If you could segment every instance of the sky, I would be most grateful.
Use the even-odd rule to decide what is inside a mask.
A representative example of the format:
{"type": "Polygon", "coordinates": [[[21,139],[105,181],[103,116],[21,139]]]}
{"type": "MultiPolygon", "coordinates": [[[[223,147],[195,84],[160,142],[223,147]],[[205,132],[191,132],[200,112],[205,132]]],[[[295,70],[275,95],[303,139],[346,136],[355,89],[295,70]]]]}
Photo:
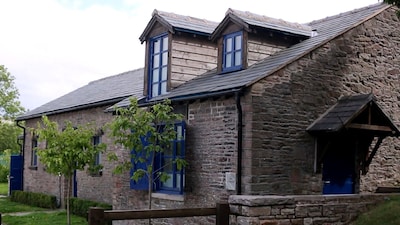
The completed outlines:
{"type": "Polygon", "coordinates": [[[182,1],[172,0],[22,0],[0,0],[0,65],[4,65],[15,79],[14,81],[20,94],[19,100],[25,109],[31,110],[85,85],[91,81],[139,68],[144,67],[144,44],[140,44],[139,37],[150,20],[154,9],[218,22],[222,21],[228,8],[246,11],[292,22],[305,23],[362,7],[378,3],[378,0],[337,0],[333,1],[313,0],[288,0],[284,1],[258,0],[205,0],[197,1],[188,0],[182,1]]]}

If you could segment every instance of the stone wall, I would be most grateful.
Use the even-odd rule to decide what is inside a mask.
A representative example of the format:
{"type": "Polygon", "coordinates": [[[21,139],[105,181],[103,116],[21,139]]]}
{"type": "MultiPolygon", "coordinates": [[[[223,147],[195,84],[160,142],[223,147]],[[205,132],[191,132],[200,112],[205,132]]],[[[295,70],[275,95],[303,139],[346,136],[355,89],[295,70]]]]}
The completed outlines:
{"type": "Polygon", "coordinates": [[[235,101],[233,97],[232,98],[215,100],[199,101],[189,105],[188,111],[187,142],[187,148],[186,156],[189,162],[189,166],[187,169],[187,178],[186,182],[190,197],[201,206],[208,205],[214,205],[216,201],[226,200],[230,194],[236,193],[235,190],[226,190],[226,173],[230,172],[236,174],[237,156],[237,114],[235,101]]]}
{"type": "MultiPolygon", "coordinates": [[[[35,118],[26,121],[27,133],[25,138],[24,159],[24,191],[38,192],[55,195],[58,197],[60,194],[60,180],[61,182],[61,193],[63,197],[66,186],[66,182],[63,177],[59,178],[58,176],[51,175],[46,172],[44,166],[40,162],[40,158],[38,158],[38,165],[35,169],[30,167],[32,146],[31,145],[32,135],[31,128],[36,128],[40,118],[35,118]]],[[[87,199],[112,204],[112,190],[114,185],[112,176],[113,164],[106,159],[106,153],[102,155],[101,163],[104,167],[101,176],[95,176],[89,175],[88,171],[77,171],[77,194],[79,198],[87,199]]],[[[58,122],[60,128],[62,128],[65,121],[71,121],[73,125],[92,123],[99,129],[103,127],[107,123],[111,121],[112,117],[112,113],[104,113],[104,110],[107,106],[53,115],[49,116],[49,120],[58,122]]],[[[102,137],[102,142],[107,145],[107,151],[114,151],[117,147],[113,145],[111,140],[107,137],[107,132],[102,137]]],[[[45,142],[42,142],[38,145],[45,145],[45,142]]]]}
{"type": "MultiPolygon", "coordinates": [[[[322,192],[322,180],[320,174],[315,174],[313,170],[314,164],[314,151],[315,147],[314,138],[306,132],[306,128],[329,108],[334,105],[341,96],[374,93],[379,104],[396,125],[400,125],[400,111],[398,96],[400,92],[400,58],[396,57],[400,51],[400,34],[398,30],[399,19],[395,16],[394,9],[382,13],[336,38],[257,83],[252,86],[250,92],[246,97],[251,103],[250,112],[244,112],[250,115],[252,129],[245,132],[251,132],[250,147],[245,149],[249,168],[246,172],[249,177],[247,187],[249,194],[317,194],[322,192]]],[[[381,185],[396,185],[399,181],[400,167],[397,163],[400,159],[397,149],[400,149],[400,141],[396,138],[386,138],[381,146],[370,167],[369,173],[362,177],[361,192],[371,192],[381,185]]]]}
{"type": "Polygon", "coordinates": [[[311,225],[334,224],[338,225],[347,224],[355,219],[360,213],[365,212],[372,207],[390,197],[390,195],[378,194],[372,194],[368,195],[314,195],[278,196],[243,196],[236,195],[230,196],[229,201],[231,213],[230,225],[236,225],[311,225]]]}

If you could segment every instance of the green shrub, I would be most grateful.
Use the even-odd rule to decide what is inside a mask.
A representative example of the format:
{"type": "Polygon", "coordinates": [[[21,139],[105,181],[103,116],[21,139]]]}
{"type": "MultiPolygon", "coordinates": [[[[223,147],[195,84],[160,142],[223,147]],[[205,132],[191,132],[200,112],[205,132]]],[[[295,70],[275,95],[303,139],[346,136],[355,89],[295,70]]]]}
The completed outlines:
{"type": "Polygon", "coordinates": [[[108,204],[104,203],[95,202],[93,201],[76,198],[71,198],[70,201],[70,209],[72,214],[86,218],[87,218],[87,214],[90,207],[99,207],[103,208],[107,210],[111,210],[112,208],[112,206],[108,204]]]}
{"type": "Polygon", "coordinates": [[[44,208],[54,209],[57,208],[56,196],[39,193],[30,192],[18,191],[13,191],[11,195],[11,201],[17,202],[33,206],[44,208]]]}
{"type": "Polygon", "coordinates": [[[0,183],[4,183],[8,182],[9,169],[10,154],[8,152],[10,151],[6,151],[2,153],[0,153],[0,183]]]}
{"type": "Polygon", "coordinates": [[[9,168],[7,166],[1,165],[0,166],[0,183],[4,183],[8,182],[9,168]]]}

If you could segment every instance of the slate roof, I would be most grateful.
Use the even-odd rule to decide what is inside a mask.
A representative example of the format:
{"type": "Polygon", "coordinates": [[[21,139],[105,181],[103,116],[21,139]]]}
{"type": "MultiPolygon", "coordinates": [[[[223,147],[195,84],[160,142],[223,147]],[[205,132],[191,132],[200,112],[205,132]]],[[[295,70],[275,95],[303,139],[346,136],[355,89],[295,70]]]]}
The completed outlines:
{"type": "Polygon", "coordinates": [[[322,132],[320,131],[329,132],[337,132],[339,131],[354,118],[354,116],[358,114],[369,102],[374,101],[375,103],[375,97],[371,94],[365,94],[363,95],[348,96],[340,98],[336,104],[329,109],[322,115],[312,124],[307,128],[307,131],[312,132],[322,132]]]}
{"type": "Polygon", "coordinates": [[[328,42],[329,41],[362,23],[378,14],[390,6],[383,3],[376,4],[323,19],[311,22],[307,25],[317,30],[318,35],[310,38],[289,48],[280,51],[273,55],[268,57],[244,70],[237,71],[223,74],[219,74],[214,70],[210,71],[205,74],[187,82],[181,85],[164,95],[155,97],[150,101],[159,101],[168,98],[172,100],[184,100],[194,98],[201,98],[202,96],[217,95],[217,94],[231,91],[232,92],[242,88],[248,87],[260,80],[270,75],[328,42]]]}
{"type": "Polygon", "coordinates": [[[128,97],[133,95],[139,98],[143,98],[143,85],[144,69],[142,68],[93,81],[82,87],[32,110],[17,118],[16,120],[24,120],[37,117],[71,111],[88,108],[96,106],[114,104],[128,97]]]}
{"type": "Polygon", "coordinates": [[[153,10],[152,18],[139,38],[142,43],[144,42],[154,24],[158,22],[164,25],[171,33],[175,33],[176,30],[179,30],[191,33],[202,34],[200,35],[210,36],[219,23],[203,19],[187,16],[157,10],[153,10]]]}
{"type": "Polygon", "coordinates": [[[243,27],[248,31],[251,31],[250,26],[259,27],[266,29],[279,31],[280,32],[284,32],[287,34],[289,34],[301,36],[308,37],[312,36],[312,29],[310,26],[303,24],[289,22],[281,19],[277,19],[261,15],[256,14],[246,11],[235,10],[231,8],[227,10],[226,15],[222,22],[220,23],[211,36],[211,39],[214,39],[220,35],[222,31],[226,26],[229,21],[231,20],[239,24],[243,27]]]}
{"type": "Polygon", "coordinates": [[[382,124],[385,125],[390,126],[397,136],[399,135],[399,130],[389,117],[385,114],[377,103],[375,98],[373,94],[362,94],[360,95],[356,95],[348,96],[340,98],[336,104],[329,109],[315,121],[306,130],[311,133],[332,132],[338,132],[344,128],[350,123],[364,110],[371,104],[372,104],[377,108],[379,112],[383,117],[387,124],[382,124]]]}

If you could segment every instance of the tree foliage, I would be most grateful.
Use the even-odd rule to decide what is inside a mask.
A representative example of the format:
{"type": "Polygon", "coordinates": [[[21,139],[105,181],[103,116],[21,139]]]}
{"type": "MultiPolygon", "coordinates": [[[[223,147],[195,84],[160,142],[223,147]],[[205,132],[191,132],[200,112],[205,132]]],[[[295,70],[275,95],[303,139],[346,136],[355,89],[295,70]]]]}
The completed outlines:
{"type": "Polygon", "coordinates": [[[17,126],[16,125],[16,124],[11,121],[3,121],[1,122],[0,123],[0,154],[5,151],[8,150],[12,152],[13,153],[17,153],[20,149],[20,147],[17,141],[18,137],[18,136],[22,134],[22,129],[17,126]]]}
{"type": "Polygon", "coordinates": [[[45,141],[46,145],[39,145],[37,149],[37,154],[41,163],[45,166],[46,172],[57,175],[62,174],[67,178],[68,186],[66,202],[67,206],[67,210],[68,224],[70,224],[70,218],[69,201],[71,190],[71,182],[75,170],[83,170],[87,167],[91,167],[95,165],[95,158],[97,154],[103,152],[106,146],[104,144],[94,145],[93,142],[93,138],[96,134],[96,129],[89,124],[76,126],[75,128],[71,122],[67,121],[63,129],[60,128],[56,122],[50,121],[45,115],[42,119],[42,124],[38,122],[38,128],[34,131],[38,136],[38,141],[45,141]]]}
{"type": "MultiPolygon", "coordinates": [[[[124,146],[131,154],[132,159],[123,159],[119,158],[114,154],[110,155],[110,159],[121,161],[115,169],[115,172],[120,173],[129,169],[134,169],[132,178],[136,181],[145,177],[148,179],[148,194],[149,208],[151,208],[151,197],[153,182],[156,178],[164,182],[170,178],[166,173],[162,172],[162,168],[157,170],[154,169],[154,162],[156,154],[160,153],[171,147],[171,141],[175,139],[177,134],[174,128],[175,122],[182,119],[182,115],[174,113],[169,100],[154,105],[148,108],[143,108],[139,107],[137,99],[133,98],[130,101],[130,106],[126,108],[116,108],[116,115],[110,124],[111,132],[111,137],[113,137],[115,143],[124,146]],[[136,164],[141,163],[147,164],[145,169],[133,167],[131,160],[136,164]]],[[[178,159],[173,162],[180,171],[187,163],[184,159],[178,159]]]]}
{"type": "Polygon", "coordinates": [[[19,93],[14,83],[15,78],[10,74],[4,66],[5,65],[0,65],[0,114],[2,118],[7,120],[15,118],[16,116],[25,111],[18,99],[19,97],[19,93]]]}
{"type": "MultiPolygon", "coordinates": [[[[392,4],[399,8],[400,8],[400,0],[384,0],[385,3],[392,4]]],[[[400,10],[397,10],[397,16],[400,17],[400,10]]]]}
{"type": "Polygon", "coordinates": [[[21,105],[18,99],[19,97],[19,93],[14,83],[15,78],[11,75],[3,65],[0,65],[0,154],[6,150],[10,150],[14,153],[17,152],[20,148],[17,142],[18,135],[22,134],[22,129],[19,128],[13,121],[14,118],[24,112],[25,110],[21,105]]]}

